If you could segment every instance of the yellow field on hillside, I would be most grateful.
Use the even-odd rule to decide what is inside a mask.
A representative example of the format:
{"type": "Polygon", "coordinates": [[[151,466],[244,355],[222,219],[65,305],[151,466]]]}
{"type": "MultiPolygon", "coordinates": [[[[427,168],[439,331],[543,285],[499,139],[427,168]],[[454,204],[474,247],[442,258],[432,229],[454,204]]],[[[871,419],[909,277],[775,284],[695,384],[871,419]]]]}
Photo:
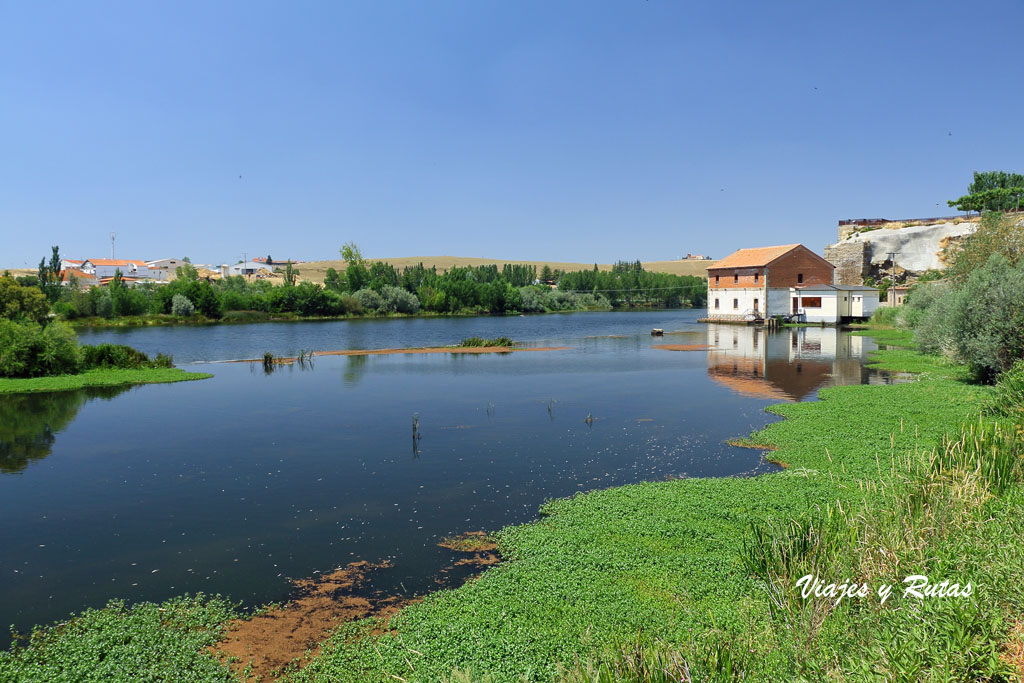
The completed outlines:
{"type": "MultiPolygon", "coordinates": [[[[398,270],[421,263],[427,267],[433,266],[443,271],[455,267],[490,265],[519,264],[535,266],[539,272],[546,265],[553,269],[568,271],[591,270],[594,263],[510,260],[448,256],[422,256],[424,257],[374,258],[365,259],[369,262],[382,261],[390,264],[398,270]]],[[[706,268],[716,261],[684,260],[644,262],[643,266],[647,271],[684,275],[706,276],[706,268]]],[[[300,271],[300,279],[323,282],[327,269],[332,268],[342,272],[347,264],[341,260],[302,262],[295,267],[300,271]]],[[[599,269],[605,271],[611,270],[613,264],[598,264],[599,269]]]]}

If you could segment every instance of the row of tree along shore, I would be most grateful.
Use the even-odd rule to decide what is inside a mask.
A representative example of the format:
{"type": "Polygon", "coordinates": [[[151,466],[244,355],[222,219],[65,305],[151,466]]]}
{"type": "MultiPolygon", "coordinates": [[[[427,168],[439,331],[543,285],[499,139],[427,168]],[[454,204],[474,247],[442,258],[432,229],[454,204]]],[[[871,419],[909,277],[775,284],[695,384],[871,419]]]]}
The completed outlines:
{"type": "Polygon", "coordinates": [[[80,324],[103,324],[135,318],[139,322],[166,322],[250,321],[278,317],[320,318],[325,317],[436,314],[440,315],[532,313],[648,307],[667,308],[704,306],[707,286],[703,278],[645,271],[639,261],[617,263],[611,271],[564,272],[544,270],[539,277],[535,266],[510,264],[456,267],[444,272],[421,264],[399,270],[386,262],[364,260],[355,245],[348,245],[341,251],[347,263],[341,272],[329,268],[323,284],[298,280],[299,272],[288,265],[283,285],[234,275],[217,280],[203,279],[189,263],[177,269],[176,279],[167,284],[140,284],[131,286],[117,275],[109,285],[84,291],[61,283],[59,250],[56,246],[49,264],[41,262],[38,275],[16,278],[20,285],[37,287],[57,317],[80,324]]]}

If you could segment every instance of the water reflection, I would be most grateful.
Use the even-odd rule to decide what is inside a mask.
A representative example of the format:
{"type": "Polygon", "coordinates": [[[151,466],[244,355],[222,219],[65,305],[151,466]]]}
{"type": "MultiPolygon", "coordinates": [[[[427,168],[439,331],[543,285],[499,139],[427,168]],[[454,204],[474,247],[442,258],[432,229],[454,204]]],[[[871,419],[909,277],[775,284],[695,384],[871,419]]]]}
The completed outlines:
{"type": "Polygon", "coordinates": [[[862,365],[867,353],[878,348],[868,338],[843,333],[832,327],[810,327],[788,328],[774,331],[752,326],[709,324],[707,328],[708,361],[708,375],[714,381],[746,396],[776,400],[797,401],[809,398],[819,389],[825,386],[864,383],[868,372],[862,365]]]}
{"type": "Polygon", "coordinates": [[[15,474],[23,471],[32,460],[40,460],[51,454],[57,434],[70,424],[84,404],[91,398],[111,399],[127,390],[131,387],[106,387],[75,391],[0,396],[0,474],[15,474]]]}

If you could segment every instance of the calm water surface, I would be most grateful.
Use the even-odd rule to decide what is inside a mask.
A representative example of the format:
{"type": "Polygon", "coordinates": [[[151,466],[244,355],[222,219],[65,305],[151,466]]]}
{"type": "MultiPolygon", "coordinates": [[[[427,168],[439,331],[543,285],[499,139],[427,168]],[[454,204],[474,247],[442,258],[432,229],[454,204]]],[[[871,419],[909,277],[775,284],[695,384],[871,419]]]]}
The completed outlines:
{"type": "Polygon", "coordinates": [[[778,400],[811,400],[822,385],[888,381],[861,366],[872,342],[827,328],[788,329],[770,335],[747,327],[698,325],[694,310],[651,313],[594,313],[507,318],[426,319],[149,329],[83,333],[83,343],[110,341],[173,354],[179,364],[216,375],[205,381],[89,392],[0,397],[0,515],[3,533],[0,569],[0,622],[23,630],[116,597],[155,601],[186,592],[222,593],[251,605],[286,598],[290,578],[306,577],[357,559],[393,561],[394,567],[377,577],[378,588],[414,593],[427,591],[454,554],[435,545],[442,536],[530,521],[544,500],[602,487],[682,476],[745,476],[772,470],[757,451],[724,444],[774,420],[763,409],[778,400]],[[470,336],[508,336],[535,346],[569,345],[570,350],[475,356],[447,354],[317,358],[309,369],[290,365],[266,375],[258,364],[189,363],[316,350],[452,344],[470,336]],[[669,351],[651,348],[659,344],[709,344],[707,351],[669,351]],[[412,416],[418,416],[422,439],[413,444],[412,416]],[[651,338],[651,327],[665,328],[666,338],[651,338]]]}

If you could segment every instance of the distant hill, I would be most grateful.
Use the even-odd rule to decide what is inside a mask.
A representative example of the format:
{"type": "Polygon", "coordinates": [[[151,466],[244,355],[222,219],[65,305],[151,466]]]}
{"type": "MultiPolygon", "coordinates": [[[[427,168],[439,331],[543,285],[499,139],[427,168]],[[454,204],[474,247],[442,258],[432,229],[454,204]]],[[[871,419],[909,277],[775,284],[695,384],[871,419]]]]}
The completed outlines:
{"type": "MultiPolygon", "coordinates": [[[[400,270],[421,263],[426,267],[434,266],[440,270],[448,270],[456,266],[460,267],[488,265],[519,264],[535,266],[539,272],[546,265],[553,269],[568,271],[588,270],[594,268],[594,263],[511,260],[447,256],[418,256],[416,257],[382,258],[366,258],[368,262],[383,261],[400,270]]],[[[646,271],[705,277],[707,268],[717,262],[713,260],[673,260],[641,263],[646,271]]],[[[323,282],[327,269],[332,268],[342,272],[347,264],[341,260],[302,262],[295,267],[300,271],[300,279],[323,282]]],[[[613,264],[598,264],[598,269],[606,271],[611,270],[613,264]]]]}

